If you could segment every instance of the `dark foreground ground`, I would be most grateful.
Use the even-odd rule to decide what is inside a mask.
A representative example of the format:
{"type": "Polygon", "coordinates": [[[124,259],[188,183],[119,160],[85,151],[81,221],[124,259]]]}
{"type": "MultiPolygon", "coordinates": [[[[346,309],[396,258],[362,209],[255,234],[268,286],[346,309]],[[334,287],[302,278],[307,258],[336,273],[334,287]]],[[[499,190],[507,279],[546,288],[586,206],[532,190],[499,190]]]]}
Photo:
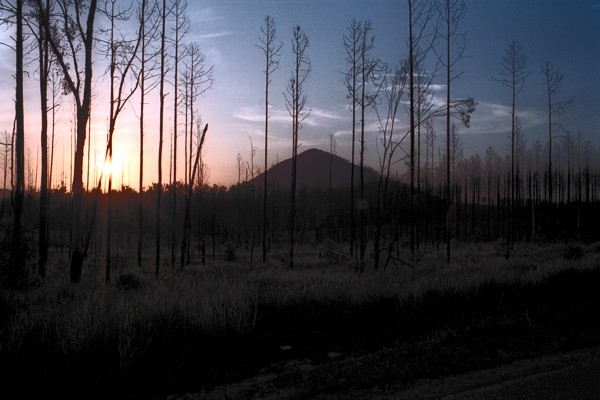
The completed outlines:
{"type": "Polygon", "coordinates": [[[318,266],[291,272],[273,268],[253,271],[234,265],[192,269],[159,283],[125,274],[113,284],[102,286],[88,278],[88,285],[46,284],[24,293],[3,292],[0,301],[0,380],[5,391],[27,398],[147,398],[270,399],[439,398],[511,398],[539,387],[559,397],[544,397],[542,391],[539,398],[563,398],[560,389],[574,388],[564,393],[580,399],[580,389],[596,395],[596,387],[585,377],[598,375],[598,349],[600,342],[600,246],[593,245],[579,251],[539,249],[549,260],[543,261],[530,250],[515,261],[497,261],[497,267],[482,258],[448,267],[437,266],[404,273],[392,270],[369,274],[318,266]],[[566,382],[553,390],[549,383],[566,382]]]}
{"type": "MultiPolygon", "coordinates": [[[[600,346],[567,352],[514,361],[494,368],[429,379],[418,379],[412,382],[393,381],[381,386],[362,388],[353,383],[343,379],[335,384],[339,390],[315,394],[313,398],[329,399],[426,400],[440,399],[451,400],[474,400],[478,399],[501,400],[594,400],[600,398],[600,346]]],[[[385,352],[376,355],[364,355],[356,358],[333,355],[330,361],[318,364],[306,359],[293,361],[269,367],[254,377],[228,385],[220,386],[209,391],[168,396],[169,399],[195,399],[218,400],[239,398],[254,399],[278,399],[301,398],[306,385],[312,385],[311,378],[319,374],[327,374],[333,369],[344,369],[352,363],[355,373],[372,374],[369,358],[385,358],[385,352]]]]}

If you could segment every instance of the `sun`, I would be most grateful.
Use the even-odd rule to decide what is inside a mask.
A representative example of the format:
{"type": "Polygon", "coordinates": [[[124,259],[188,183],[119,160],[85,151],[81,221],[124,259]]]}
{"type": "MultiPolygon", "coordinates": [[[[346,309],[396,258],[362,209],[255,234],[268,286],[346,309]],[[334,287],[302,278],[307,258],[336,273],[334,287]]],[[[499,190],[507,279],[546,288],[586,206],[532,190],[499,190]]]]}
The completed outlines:
{"type": "Polygon", "coordinates": [[[107,178],[111,176],[112,171],[113,167],[113,163],[109,160],[105,160],[107,161],[105,163],[104,161],[100,167],[101,172],[102,170],[103,178],[107,178]]]}
{"type": "Polygon", "coordinates": [[[98,162],[97,167],[98,174],[102,173],[102,178],[103,182],[108,182],[109,177],[113,176],[113,182],[116,177],[120,177],[122,166],[122,160],[121,153],[116,150],[113,154],[112,160],[104,160],[104,157],[99,158],[98,162]]]}

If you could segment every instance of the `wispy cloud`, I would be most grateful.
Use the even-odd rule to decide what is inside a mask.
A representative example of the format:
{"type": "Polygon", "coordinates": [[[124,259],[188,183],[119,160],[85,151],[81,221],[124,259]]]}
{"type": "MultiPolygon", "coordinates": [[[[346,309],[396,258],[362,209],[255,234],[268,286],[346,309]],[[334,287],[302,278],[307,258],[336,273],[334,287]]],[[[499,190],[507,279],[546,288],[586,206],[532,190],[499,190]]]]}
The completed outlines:
{"type": "MultiPolygon", "coordinates": [[[[510,114],[510,107],[500,104],[488,102],[479,102],[476,110],[471,119],[471,128],[463,130],[463,133],[480,134],[496,134],[509,132],[511,123],[510,114]]],[[[545,123],[545,116],[540,111],[528,109],[517,110],[517,115],[522,125],[523,129],[530,129],[541,125],[545,123]]]]}
{"type": "Polygon", "coordinates": [[[339,120],[344,118],[343,117],[339,111],[335,111],[327,110],[319,108],[312,108],[311,112],[311,116],[318,118],[331,119],[339,120]]]}
{"type": "MultiPolygon", "coordinates": [[[[264,122],[265,117],[264,110],[261,106],[247,106],[249,107],[244,107],[236,113],[232,114],[234,118],[253,123],[264,122]]],[[[290,122],[290,117],[286,110],[280,109],[274,107],[270,107],[269,118],[269,122],[290,122]]]]}
{"type": "Polygon", "coordinates": [[[222,32],[218,32],[203,34],[197,35],[197,38],[200,39],[210,39],[222,37],[231,35],[234,33],[231,31],[224,31],[222,32]]]}

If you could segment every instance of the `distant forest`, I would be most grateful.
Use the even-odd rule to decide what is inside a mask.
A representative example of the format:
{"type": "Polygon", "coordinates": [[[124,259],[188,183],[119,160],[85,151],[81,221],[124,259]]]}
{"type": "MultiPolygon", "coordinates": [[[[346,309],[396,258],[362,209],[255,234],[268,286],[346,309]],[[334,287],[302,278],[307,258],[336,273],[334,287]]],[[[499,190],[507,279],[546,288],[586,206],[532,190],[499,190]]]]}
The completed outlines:
{"type": "Polygon", "coordinates": [[[230,187],[210,185],[201,150],[210,126],[200,120],[195,101],[213,85],[213,69],[196,43],[188,40],[190,25],[186,0],[139,0],[125,8],[117,1],[15,0],[1,2],[2,22],[14,32],[15,70],[15,122],[13,132],[3,135],[0,163],[4,188],[13,188],[2,196],[3,282],[14,287],[26,281],[36,263],[38,276],[45,277],[49,253],[69,252],[71,281],[79,282],[84,261],[92,254],[105,257],[106,281],[111,281],[111,267],[122,261],[129,265],[154,265],[156,279],[164,273],[163,266],[184,266],[218,257],[234,260],[235,249],[243,249],[251,265],[279,248],[290,249],[279,261],[293,269],[296,244],[312,246],[319,255],[329,241],[348,247],[347,255],[363,269],[417,261],[419,253],[427,248],[445,252],[450,263],[452,241],[504,243],[507,259],[516,241],[599,240],[600,151],[581,136],[569,133],[559,122],[560,115],[569,110],[574,99],[561,96],[562,73],[549,61],[540,67],[545,84],[548,141],[528,143],[518,116],[517,100],[528,74],[527,55],[518,42],[510,42],[499,59],[498,87],[512,94],[507,156],[490,147],[484,153],[465,157],[458,129],[468,126],[477,106],[476,98],[454,98],[454,85],[460,85],[457,63],[464,57],[469,38],[461,24],[467,10],[464,1],[407,0],[408,27],[407,58],[394,67],[373,56],[374,28],[371,21],[351,20],[341,43],[347,67],[343,80],[347,93],[352,150],[349,161],[336,156],[336,138],[331,135],[329,151],[308,151],[299,154],[302,124],[312,112],[304,89],[312,68],[309,37],[299,25],[293,28],[291,38],[294,68],[283,92],[291,123],[292,159],[268,166],[269,99],[271,76],[279,68],[281,46],[274,17],[267,16],[257,28],[257,49],[264,54],[264,160],[251,142],[250,157],[237,156],[238,182],[230,187]],[[110,169],[97,170],[90,179],[89,135],[93,93],[92,69],[99,53],[109,62],[107,70],[110,112],[104,161],[109,166],[113,156],[113,135],[123,109],[134,106],[139,120],[140,163],[138,187],[116,186],[110,169]],[[72,180],[51,188],[54,159],[54,113],[62,100],[74,103],[72,180]],[[39,188],[37,184],[38,166],[25,156],[24,79],[34,74],[24,68],[29,60],[39,82],[41,113],[39,188]],[[158,176],[150,187],[144,187],[144,106],[149,95],[159,98],[158,176]],[[365,165],[366,115],[377,116],[379,133],[376,142],[379,164],[372,170],[365,165]],[[445,101],[434,98],[434,80],[445,82],[445,101]],[[184,137],[182,150],[175,141],[165,149],[169,129],[174,137],[184,137]],[[319,183],[300,176],[310,169],[319,183]],[[176,169],[183,158],[184,171],[176,169]],[[445,131],[437,134],[442,120],[445,131]]]}

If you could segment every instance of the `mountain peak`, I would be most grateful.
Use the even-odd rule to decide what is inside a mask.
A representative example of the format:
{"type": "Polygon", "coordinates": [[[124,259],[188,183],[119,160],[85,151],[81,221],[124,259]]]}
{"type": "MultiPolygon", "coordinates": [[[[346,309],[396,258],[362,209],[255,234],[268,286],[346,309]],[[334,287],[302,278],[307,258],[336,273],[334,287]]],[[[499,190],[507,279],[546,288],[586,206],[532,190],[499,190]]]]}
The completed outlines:
{"type": "MultiPolygon", "coordinates": [[[[352,163],[341,157],[316,148],[310,148],[298,154],[297,159],[297,188],[319,188],[326,189],[329,185],[329,175],[331,169],[331,182],[333,188],[350,187],[350,178],[352,167],[352,163]]],[[[275,185],[281,187],[286,188],[291,186],[291,179],[292,159],[290,158],[280,162],[269,169],[267,173],[267,178],[270,185],[275,185]]],[[[371,168],[365,168],[364,175],[366,183],[374,181],[378,178],[378,174],[371,168]]],[[[355,185],[359,182],[360,167],[354,164],[354,171],[355,185]]],[[[264,181],[264,174],[262,173],[253,180],[256,185],[261,185],[264,181]]]]}

